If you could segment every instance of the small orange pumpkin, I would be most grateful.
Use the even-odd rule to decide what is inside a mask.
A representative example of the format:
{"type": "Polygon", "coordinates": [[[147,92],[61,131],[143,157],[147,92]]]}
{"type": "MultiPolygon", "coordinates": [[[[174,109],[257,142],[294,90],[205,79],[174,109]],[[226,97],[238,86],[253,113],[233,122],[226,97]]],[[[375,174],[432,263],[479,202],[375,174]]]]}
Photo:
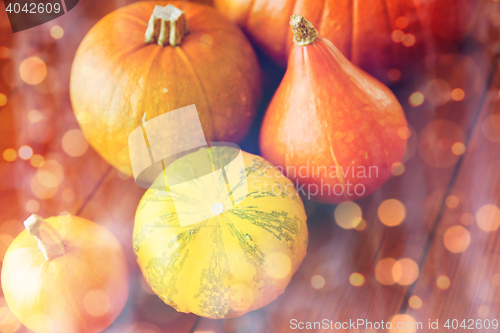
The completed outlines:
{"type": "Polygon", "coordinates": [[[73,216],[53,217],[45,220],[33,214],[24,222],[26,230],[16,237],[9,247],[4,258],[1,276],[2,289],[8,306],[17,318],[30,329],[38,333],[88,333],[101,332],[113,322],[124,308],[128,295],[128,268],[123,250],[117,239],[104,227],[82,218],[73,216]]]}
{"type": "MultiPolygon", "coordinates": [[[[70,92],[73,109],[86,138],[93,147],[105,160],[125,174],[132,174],[128,146],[128,138],[131,132],[144,122],[173,110],[195,104],[207,142],[238,142],[246,136],[252,123],[261,94],[260,66],[254,51],[249,42],[239,28],[214,9],[208,6],[184,1],[140,1],[114,11],[103,18],[90,30],[78,48],[71,71],[70,92]],[[169,9],[159,10],[155,7],[169,5],[169,9]],[[167,33],[163,35],[160,26],[166,28],[167,33]]],[[[166,133],[165,142],[172,145],[179,141],[178,133],[166,133]]]]}
{"type": "Polygon", "coordinates": [[[401,106],[392,92],[383,84],[348,61],[332,43],[318,35],[318,31],[302,15],[294,15],[290,21],[294,34],[294,46],[291,53],[286,73],[265,114],[260,136],[260,147],[263,157],[279,167],[298,187],[299,193],[320,202],[333,203],[360,198],[371,193],[381,186],[391,175],[391,167],[402,159],[406,148],[406,137],[398,135],[407,129],[407,122],[401,106]]]}

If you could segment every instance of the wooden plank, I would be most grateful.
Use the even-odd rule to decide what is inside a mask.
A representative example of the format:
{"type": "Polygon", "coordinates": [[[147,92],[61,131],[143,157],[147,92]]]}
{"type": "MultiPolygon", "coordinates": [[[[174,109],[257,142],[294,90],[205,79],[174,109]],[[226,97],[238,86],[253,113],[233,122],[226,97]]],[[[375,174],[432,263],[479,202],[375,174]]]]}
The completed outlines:
{"type": "MultiPolygon", "coordinates": [[[[499,215],[484,215],[486,205],[491,205],[493,213],[500,203],[500,154],[498,148],[500,137],[498,130],[491,126],[491,122],[500,112],[499,94],[500,80],[500,70],[497,70],[496,80],[489,92],[487,101],[472,135],[468,150],[454,183],[448,194],[459,199],[457,206],[442,205],[443,212],[429,246],[420,277],[414,289],[410,290],[408,296],[416,295],[422,299],[422,309],[407,308],[407,312],[418,320],[439,320],[440,328],[449,320],[457,319],[460,325],[465,318],[467,327],[475,320],[500,319],[500,235],[498,230],[490,231],[484,226],[500,224],[499,215]]],[[[460,328],[455,332],[465,332],[470,330],[460,328]]]]}

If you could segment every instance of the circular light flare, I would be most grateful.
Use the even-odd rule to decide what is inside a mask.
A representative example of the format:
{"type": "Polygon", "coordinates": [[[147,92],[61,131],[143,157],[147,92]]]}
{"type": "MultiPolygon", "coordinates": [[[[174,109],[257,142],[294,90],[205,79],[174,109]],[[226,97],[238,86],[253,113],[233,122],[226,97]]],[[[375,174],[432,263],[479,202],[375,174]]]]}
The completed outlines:
{"type": "Polygon", "coordinates": [[[403,163],[399,162],[396,162],[392,164],[391,168],[391,172],[394,176],[398,176],[402,175],[405,171],[405,166],[403,163]]]}
{"type": "Polygon", "coordinates": [[[415,318],[408,314],[396,314],[398,315],[394,315],[390,320],[391,325],[392,324],[391,328],[388,331],[391,333],[413,333],[417,332],[416,322],[415,318]],[[401,323],[399,327],[403,326],[403,328],[399,328],[397,327],[398,323],[401,323]]]}
{"type": "Polygon", "coordinates": [[[355,272],[349,276],[349,281],[351,285],[355,287],[359,287],[363,285],[365,281],[365,279],[363,275],[359,273],[355,272]]]}
{"type": "Polygon", "coordinates": [[[410,47],[414,45],[416,41],[416,39],[414,35],[412,34],[405,34],[402,40],[402,44],[407,47],[410,47]]]}
{"type": "Polygon", "coordinates": [[[473,215],[469,213],[463,213],[460,218],[461,223],[466,226],[469,226],[473,224],[475,220],[473,215]]]}
{"type": "Polygon", "coordinates": [[[420,297],[414,295],[409,298],[408,303],[410,307],[417,310],[421,308],[423,303],[420,297]]]}
{"type": "Polygon", "coordinates": [[[42,82],[45,78],[47,74],[47,68],[45,62],[39,58],[34,56],[35,57],[30,57],[24,60],[21,64],[19,70],[21,79],[25,82],[30,85],[36,85],[42,82]]]}
{"type": "Polygon", "coordinates": [[[344,229],[351,229],[356,228],[356,226],[360,224],[362,220],[362,211],[360,207],[355,203],[351,201],[347,201],[349,202],[344,202],[340,204],[335,208],[334,215],[335,220],[338,225],[344,229]]]}
{"type": "Polygon", "coordinates": [[[35,213],[40,209],[40,205],[39,202],[33,199],[30,200],[25,203],[25,208],[28,212],[35,213]]]}
{"type": "Polygon", "coordinates": [[[57,25],[55,26],[54,26],[50,29],[50,33],[51,37],[57,40],[62,38],[64,35],[64,29],[61,27],[57,25]]]}
{"type": "Polygon", "coordinates": [[[404,32],[403,31],[398,29],[399,30],[394,30],[391,35],[393,42],[397,43],[401,43],[403,40],[405,36],[404,32]]]}
{"type": "Polygon", "coordinates": [[[470,245],[471,239],[469,231],[460,225],[456,225],[458,226],[453,226],[447,229],[445,233],[443,238],[445,247],[452,253],[460,253],[465,251],[470,245]]]}
{"type": "Polygon", "coordinates": [[[486,232],[491,232],[497,230],[500,226],[500,209],[496,205],[490,204],[486,204],[481,207],[476,213],[476,222],[480,229],[486,232]]]}
{"type": "Polygon", "coordinates": [[[19,157],[24,160],[27,160],[31,158],[33,154],[33,151],[31,147],[27,146],[23,146],[19,149],[18,154],[19,152],[19,157]]]}
{"type": "Polygon", "coordinates": [[[489,318],[490,314],[491,314],[491,310],[488,306],[484,305],[482,305],[478,307],[477,313],[479,317],[484,319],[489,318]]]}
{"type": "Polygon", "coordinates": [[[400,225],[406,217],[406,209],[403,203],[402,203],[396,199],[387,199],[382,202],[379,206],[377,211],[378,217],[381,223],[387,226],[392,227],[400,225]]]}
{"type": "Polygon", "coordinates": [[[438,277],[436,281],[436,284],[439,289],[445,290],[449,288],[451,283],[450,279],[446,276],[444,275],[442,275],[438,277]]]}
{"type": "Polygon", "coordinates": [[[38,168],[42,166],[43,166],[44,162],[45,161],[43,156],[41,155],[35,154],[35,156],[34,154],[30,160],[30,163],[33,167],[38,168]]]}
{"type": "Polygon", "coordinates": [[[357,231],[362,231],[366,229],[367,225],[366,221],[364,219],[360,219],[362,220],[353,228],[357,231]]]}
{"type": "Polygon", "coordinates": [[[110,299],[107,293],[98,289],[88,291],[83,300],[85,310],[93,317],[100,317],[106,315],[110,309],[111,305],[110,299]]]}
{"type": "Polygon", "coordinates": [[[428,101],[435,106],[441,106],[447,103],[451,98],[451,90],[450,86],[448,82],[442,79],[431,79],[427,84],[424,90],[426,96],[428,101]]]}
{"type": "Polygon", "coordinates": [[[400,80],[402,75],[400,70],[397,68],[392,68],[388,70],[387,75],[387,76],[391,81],[396,82],[400,80]]]}
{"type": "Polygon", "coordinates": [[[28,114],[28,118],[30,122],[35,123],[39,122],[40,121],[44,118],[42,114],[37,110],[30,110],[28,114]]]}
{"type": "Polygon", "coordinates": [[[404,140],[408,140],[411,136],[411,130],[407,127],[406,126],[398,129],[398,134],[399,138],[403,139],[404,140]]]}
{"type": "Polygon", "coordinates": [[[268,275],[274,279],[281,279],[289,277],[291,273],[292,267],[292,262],[289,256],[283,253],[279,252],[274,252],[267,256],[266,255],[264,266],[265,271],[268,275]]]}
{"type": "Polygon", "coordinates": [[[378,262],[375,268],[375,276],[378,282],[382,284],[383,285],[392,285],[396,283],[396,282],[393,277],[392,270],[394,266],[397,261],[395,259],[391,258],[384,258],[378,262]]]}
{"type": "Polygon", "coordinates": [[[407,28],[409,24],[409,22],[407,18],[403,16],[401,16],[397,18],[395,22],[395,26],[399,29],[402,29],[400,30],[407,28]]]}
{"type": "Polygon", "coordinates": [[[0,107],[5,106],[8,100],[6,95],[2,93],[0,93],[0,107]]]}
{"type": "Polygon", "coordinates": [[[17,151],[11,148],[8,148],[4,150],[3,155],[3,159],[8,162],[12,162],[16,160],[17,156],[17,151]]]}
{"type": "Polygon", "coordinates": [[[419,154],[427,165],[437,168],[448,168],[455,165],[458,162],[459,158],[452,150],[453,143],[460,142],[464,142],[464,133],[460,126],[453,122],[446,120],[434,120],[425,126],[420,133],[418,143],[418,150],[419,154]]]}
{"type": "Polygon", "coordinates": [[[313,288],[318,290],[323,288],[325,285],[325,280],[323,276],[319,275],[313,275],[311,279],[311,285],[313,288]]]}
{"type": "Polygon", "coordinates": [[[459,88],[456,88],[451,91],[451,98],[455,101],[462,101],[465,97],[465,93],[463,89],[459,88]]]}
{"type": "Polygon", "coordinates": [[[64,135],[62,139],[62,145],[63,149],[69,156],[74,157],[78,157],[83,155],[88,149],[89,145],[83,134],[83,132],[79,129],[74,129],[67,131],[64,135]]]}
{"type": "Polygon", "coordinates": [[[453,195],[451,195],[446,198],[445,203],[448,208],[452,209],[456,208],[459,204],[459,200],[457,196],[453,195]]]}
{"type": "Polygon", "coordinates": [[[0,59],[5,59],[9,57],[10,52],[9,48],[8,48],[4,46],[0,46],[0,59]]]}
{"type": "Polygon", "coordinates": [[[465,145],[461,142],[456,142],[452,145],[451,149],[453,153],[454,154],[458,156],[462,155],[465,153],[466,149],[465,145]]]}
{"type": "Polygon", "coordinates": [[[237,284],[232,286],[230,292],[232,296],[230,299],[230,308],[238,312],[242,312],[247,310],[251,307],[254,302],[255,297],[253,292],[251,288],[244,284],[237,284]]]}
{"type": "Polygon", "coordinates": [[[393,278],[397,283],[401,285],[406,286],[413,284],[417,279],[419,275],[419,268],[417,263],[413,260],[409,258],[404,258],[397,261],[392,268],[392,272],[393,278]]]}
{"type": "Polygon", "coordinates": [[[419,106],[423,104],[425,100],[424,95],[420,92],[415,92],[411,94],[409,98],[409,104],[414,107],[415,107],[419,106]]]}

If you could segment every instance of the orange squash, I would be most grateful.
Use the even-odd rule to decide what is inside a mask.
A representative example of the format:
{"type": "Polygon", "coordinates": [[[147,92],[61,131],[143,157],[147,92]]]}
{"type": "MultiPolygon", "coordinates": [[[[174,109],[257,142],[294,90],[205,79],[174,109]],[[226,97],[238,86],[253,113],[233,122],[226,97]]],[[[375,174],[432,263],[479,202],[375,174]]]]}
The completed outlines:
{"type": "Polygon", "coordinates": [[[123,250],[117,239],[105,228],[85,219],[73,216],[53,217],[46,220],[33,215],[24,222],[26,230],[16,237],[8,249],[4,258],[1,276],[2,289],[8,306],[17,318],[30,329],[38,333],[88,333],[101,332],[113,322],[123,309],[128,296],[128,268],[123,250]]]}
{"type": "MultiPolygon", "coordinates": [[[[261,94],[260,67],[254,51],[244,34],[231,22],[213,8],[204,5],[182,1],[140,1],[114,11],[103,18],[90,30],[80,45],[75,57],[71,73],[70,92],[73,109],[86,138],[96,151],[107,161],[125,174],[132,175],[128,146],[128,135],[145,121],[173,110],[195,103],[207,141],[238,142],[248,134],[261,94]],[[165,6],[171,4],[173,17],[156,15],[155,6],[165,6]],[[173,39],[161,37],[160,25],[165,25],[173,39]]],[[[168,144],[175,144],[178,140],[178,133],[165,133],[168,144]]]]}
{"type": "Polygon", "coordinates": [[[333,203],[360,198],[376,190],[391,176],[391,167],[402,159],[406,148],[405,132],[407,124],[403,109],[394,95],[387,87],[348,61],[334,45],[325,38],[318,36],[318,31],[300,15],[294,15],[290,22],[294,35],[294,46],[291,52],[286,73],[265,114],[260,136],[260,146],[263,157],[279,167],[297,186],[299,193],[320,202],[333,203]]]}
{"type": "Polygon", "coordinates": [[[242,28],[259,48],[277,63],[284,67],[293,44],[291,34],[288,28],[288,21],[291,14],[296,13],[308,18],[319,31],[321,35],[331,41],[352,62],[382,81],[389,81],[389,77],[398,77],[399,71],[388,71],[393,68],[398,69],[405,76],[422,59],[425,54],[431,52],[438,46],[444,49],[451,47],[450,41],[455,41],[461,38],[467,29],[479,1],[475,0],[363,0],[356,1],[335,0],[214,0],[214,5],[242,28]]]}

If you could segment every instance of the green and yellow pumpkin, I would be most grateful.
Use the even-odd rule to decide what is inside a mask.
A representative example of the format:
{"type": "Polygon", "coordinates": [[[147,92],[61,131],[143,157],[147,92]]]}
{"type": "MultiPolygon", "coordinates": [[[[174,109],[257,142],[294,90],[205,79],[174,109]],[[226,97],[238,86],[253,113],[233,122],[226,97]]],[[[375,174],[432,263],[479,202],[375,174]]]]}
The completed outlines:
{"type": "Polygon", "coordinates": [[[296,272],[306,253],[308,237],[306,215],[302,201],[291,181],[284,176],[278,169],[260,157],[233,148],[221,146],[201,149],[177,160],[168,166],[142,198],[136,213],[134,231],[134,248],[139,265],[146,280],[156,294],[167,304],[181,312],[192,313],[209,318],[232,318],[265,306],[283,293],[292,276],[296,272]],[[225,168],[239,157],[241,168],[225,168]],[[193,223],[185,223],[185,217],[194,218],[193,223]],[[201,221],[207,211],[211,216],[201,221]],[[203,168],[203,161],[208,158],[209,162],[203,168]],[[225,173],[217,172],[224,169],[225,173]]]}

